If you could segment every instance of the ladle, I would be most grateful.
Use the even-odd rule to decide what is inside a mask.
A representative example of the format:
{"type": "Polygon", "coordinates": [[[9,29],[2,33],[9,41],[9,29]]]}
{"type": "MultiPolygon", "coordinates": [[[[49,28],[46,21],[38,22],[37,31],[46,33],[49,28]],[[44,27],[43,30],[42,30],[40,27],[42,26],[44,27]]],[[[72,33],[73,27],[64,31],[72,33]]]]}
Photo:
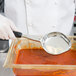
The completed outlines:
{"type": "Polygon", "coordinates": [[[61,54],[67,51],[71,48],[71,42],[63,33],[57,32],[52,32],[47,34],[40,38],[41,37],[37,37],[32,35],[25,35],[20,32],[18,32],[14,31],[15,36],[20,38],[21,37],[27,38],[32,40],[40,42],[43,48],[47,53],[55,55],[61,54]]]}

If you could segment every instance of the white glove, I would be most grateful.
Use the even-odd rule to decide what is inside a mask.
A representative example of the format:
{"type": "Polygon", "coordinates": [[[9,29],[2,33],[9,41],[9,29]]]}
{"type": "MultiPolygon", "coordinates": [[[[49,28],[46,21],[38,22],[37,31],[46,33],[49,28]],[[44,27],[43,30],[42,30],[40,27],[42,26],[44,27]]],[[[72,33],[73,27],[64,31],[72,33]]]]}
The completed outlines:
{"type": "Polygon", "coordinates": [[[3,39],[14,39],[15,37],[14,33],[12,32],[14,31],[18,31],[18,30],[12,21],[1,15],[0,16],[0,38],[3,39]]]}

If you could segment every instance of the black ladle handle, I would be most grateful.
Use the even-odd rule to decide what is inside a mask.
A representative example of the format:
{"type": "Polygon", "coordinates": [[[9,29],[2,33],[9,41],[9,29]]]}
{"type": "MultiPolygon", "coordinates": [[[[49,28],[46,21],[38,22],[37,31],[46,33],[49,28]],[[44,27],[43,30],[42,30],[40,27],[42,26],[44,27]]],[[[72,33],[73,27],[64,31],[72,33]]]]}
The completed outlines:
{"type": "Polygon", "coordinates": [[[14,35],[18,38],[21,38],[22,37],[22,33],[21,32],[13,31],[14,35]]]}
{"type": "Polygon", "coordinates": [[[26,38],[32,40],[39,42],[40,42],[40,39],[42,38],[35,36],[31,35],[27,35],[26,33],[26,35],[21,33],[22,32],[19,32],[13,31],[14,35],[18,38],[22,38],[20,37],[26,38]]]}
{"type": "MultiPolygon", "coordinates": [[[[21,38],[22,37],[22,33],[21,32],[13,31],[14,35],[18,38],[21,38]]],[[[0,39],[0,41],[7,41],[9,40],[4,39],[0,39]]]]}

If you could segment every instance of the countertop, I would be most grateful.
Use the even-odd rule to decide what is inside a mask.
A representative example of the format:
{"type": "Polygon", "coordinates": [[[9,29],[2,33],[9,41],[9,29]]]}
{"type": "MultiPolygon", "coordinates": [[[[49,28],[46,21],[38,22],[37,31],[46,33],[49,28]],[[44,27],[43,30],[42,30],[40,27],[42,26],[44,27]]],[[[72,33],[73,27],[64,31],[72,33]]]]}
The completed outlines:
{"type": "Polygon", "coordinates": [[[3,67],[3,65],[7,55],[7,53],[0,53],[0,76],[14,76],[12,69],[8,69],[3,67]]]}

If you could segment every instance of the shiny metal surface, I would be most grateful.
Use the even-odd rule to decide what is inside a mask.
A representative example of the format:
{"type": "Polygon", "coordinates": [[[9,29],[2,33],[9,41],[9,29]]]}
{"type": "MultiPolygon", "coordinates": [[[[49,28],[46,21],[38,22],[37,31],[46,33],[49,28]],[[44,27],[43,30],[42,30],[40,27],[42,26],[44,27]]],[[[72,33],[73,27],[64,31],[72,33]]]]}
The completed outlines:
{"type": "Polygon", "coordinates": [[[8,51],[9,45],[9,40],[4,40],[0,39],[0,53],[3,53],[8,51]]]}
{"type": "Polygon", "coordinates": [[[55,55],[61,54],[67,51],[71,48],[71,44],[72,45],[70,40],[62,33],[58,32],[52,32],[47,34],[42,38],[41,42],[44,49],[47,53],[55,55]],[[48,46],[48,47],[47,48],[47,46],[48,46]]]}
{"type": "Polygon", "coordinates": [[[42,37],[38,37],[30,35],[22,35],[22,37],[27,38],[32,40],[37,41],[41,43],[43,48],[46,52],[50,54],[57,55],[63,53],[67,51],[71,48],[71,42],[63,33],[57,32],[53,32],[49,33],[45,35],[42,37]],[[49,46],[49,49],[46,47],[49,46]]]}
{"type": "Polygon", "coordinates": [[[6,58],[7,53],[0,53],[0,76],[15,76],[13,73],[12,69],[7,69],[3,67],[4,62],[6,58]]]}

